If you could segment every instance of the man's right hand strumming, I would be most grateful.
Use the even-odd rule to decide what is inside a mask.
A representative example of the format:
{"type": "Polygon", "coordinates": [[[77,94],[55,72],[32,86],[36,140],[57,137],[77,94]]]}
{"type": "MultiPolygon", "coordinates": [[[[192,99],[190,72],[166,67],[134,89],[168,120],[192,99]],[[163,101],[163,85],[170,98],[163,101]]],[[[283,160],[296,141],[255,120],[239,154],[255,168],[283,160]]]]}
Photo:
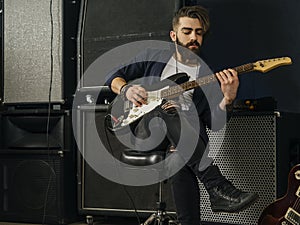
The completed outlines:
{"type": "Polygon", "coordinates": [[[137,106],[142,106],[143,104],[147,104],[147,99],[148,95],[146,90],[142,87],[138,85],[134,85],[128,84],[126,82],[123,78],[119,77],[117,77],[112,81],[111,85],[111,89],[117,94],[122,95],[121,97],[122,97],[125,99],[127,99],[137,106]]]}
{"type": "Polygon", "coordinates": [[[146,90],[142,87],[138,85],[132,85],[127,89],[125,93],[125,97],[135,105],[138,106],[142,106],[143,104],[147,104],[147,99],[148,95],[146,90]]]}

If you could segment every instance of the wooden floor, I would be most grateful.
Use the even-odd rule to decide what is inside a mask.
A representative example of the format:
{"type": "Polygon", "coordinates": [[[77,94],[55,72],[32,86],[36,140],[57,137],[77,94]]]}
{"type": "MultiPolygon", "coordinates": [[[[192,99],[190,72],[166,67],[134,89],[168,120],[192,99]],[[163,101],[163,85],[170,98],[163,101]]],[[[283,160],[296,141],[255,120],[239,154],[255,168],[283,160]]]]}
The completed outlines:
{"type": "MultiPolygon", "coordinates": [[[[104,217],[96,217],[94,218],[93,219],[93,225],[139,225],[147,219],[148,218],[140,218],[141,222],[139,223],[137,219],[138,218],[132,217],[108,217],[102,218],[104,217]]],[[[30,223],[14,222],[7,222],[3,221],[5,222],[0,222],[0,225],[54,225],[52,224],[30,223]]],[[[74,222],[67,225],[87,225],[86,221],[84,220],[76,222],[74,222]]],[[[204,222],[200,223],[203,225],[205,225],[212,224],[212,223],[204,222]]],[[[214,225],[225,225],[224,223],[213,223],[214,225]]],[[[230,225],[231,224],[226,224],[226,225],[230,225]]]]}
{"type": "MultiPolygon", "coordinates": [[[[124,221],[124,223],[114,223],[98,221],[96,221],[92,224],[95,225],[129,225],[129,223],[124,221]]],[[[21,223],[5,222],[0,222],[0,225],[49,225],[47,224],[39,224],[25,223],[21,223]]],[[[88,224],[83,221],[79,222],[78,222],[70,224],[68,225],[86,225],[88,224]]],[[[138,222],[134,222],[136,223],[131,223],[131,225],[139,225],[138,222]]]]}
{"type": "MultiPolygon", "coordinates": [[[[109,219],[95,218],[94,221],[93,225],[139,225],[139,224],[136,218],[121,218],[109,219]]],[[[39,224],[33,223],[7,222],[3,221],[5,222],[0,222],[0,225],[49,225],[47,224],[39,224]]],[[[78,221],[80,222],[75,222],[68,225],[87,225],[86,221],[78,221]]]]}
{"type": "MultiPolygon", "coordinates": [[[[125,223],[117,222],[119,223],[115,223],[100,221],[96,221],[92,224],[95,225],[129,225],[129,223],[125,221],[123,222],[125,223]]],[[[21,223],[5,222],[0,222],[0,225],[48,225],[46,224],[39,224],[25,223],[21,223]]],[[[87,223],[83,221],[79,222],[76,222],[68,225],[87,225],[87,223]]],[[[134,225],[138,225],[138,222],[134,223],[134,222],[130,224],[134,225]]]]}
{"type": "MultiPolygon", "coordinates": [[[[21,223],[5,222],[0,222],[0,225],[42,225],[42,224],[38,224],[26,223],[21,223]]],[[[83,220],[82,222],[78,222],[70,224],[71,225],[87,225],[83,220]]],[[[100,224],[102,223],[95,222],[94,224],[96,225],[97,224],[101,225],[100,224]]],[[[45,224],[43,224],[43,225],[47,225],[45,224]]]]}
{"type": "MultiPolygon", "coordinates": [[[[41,225],[43,224],[39,224],[25,223],[21,223],[7,222],[0,222],[0,225],[41,225]]],[[[82,221],[82,222],[71,223],[73,224],[71,225],[86,225],[86,223],[82,221]]]]}
{"type": "MultiPolygon", "coordinates": [[[[131,219],[125,218],[126,219],[115,221],[104,221],[98,220],[100,221],[94,221],[93,225],[140,225],[136,219],[135,221],[131,219]]],[[[24,223],[20,223],[4,222],[0,222],[0,225],[49,225],[47,224],[40,224],[24,223]]],[[[70,225],[86,225],[88,224],[84,221],[79,221],[81,222],[77,222],[69,224],[70,225]]],[[[214,225],[226,225],[224,224],[214,223],[214,225]]]]}
{"type": "MultiPolygon", "coordinates": [[[[130,223],[128,221],[124,221],[124,223],[118,222],[119,223],[111,222],[100,221],[96,221],[92,224],[95,225],[130,225],[128,224],[135,225],[139,225],[138,222],[134,222],[130,223]]],[[[0,222],[0,225],[48,225],[46,224],[39,224],[25,223],[21,223],[5,222],[0,222]]],[[[87,225],[87,223],[83,221],[79,222],[76,222],[68,225],[87,225]]]]}

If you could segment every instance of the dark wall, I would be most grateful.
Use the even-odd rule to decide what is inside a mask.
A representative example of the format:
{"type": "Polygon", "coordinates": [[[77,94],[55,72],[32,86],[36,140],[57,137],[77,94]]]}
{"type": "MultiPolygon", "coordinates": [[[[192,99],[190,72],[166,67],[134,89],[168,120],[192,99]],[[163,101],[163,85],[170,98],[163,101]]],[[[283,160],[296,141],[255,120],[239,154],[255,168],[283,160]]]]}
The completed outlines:
{"type": "Polygon", "coordinates": [[[272,96],[278,101],[278,109],[282,111],[289,111],[300,112],[300,80],[299,76],[300,70],[300,51],[299,53],[300,28],[298,24],[300,20],[300,14],[296,12],[300,9],[300,2],[296,0],[283,1],[279,0],[250,0],[246,1],[232,0],[192,0],[185,3],[189,5],[199,4],[205,6],[209,9],[211,18],[211,32],[207,38],[203,49],[203,53],[207,63],[217,70],[263,59],[287,56],[292,58],[293,64],[288,66],[281,67],[264,74],[258,72],[242,75],[238,98],[258,98],[266,96],[272,96]]]}

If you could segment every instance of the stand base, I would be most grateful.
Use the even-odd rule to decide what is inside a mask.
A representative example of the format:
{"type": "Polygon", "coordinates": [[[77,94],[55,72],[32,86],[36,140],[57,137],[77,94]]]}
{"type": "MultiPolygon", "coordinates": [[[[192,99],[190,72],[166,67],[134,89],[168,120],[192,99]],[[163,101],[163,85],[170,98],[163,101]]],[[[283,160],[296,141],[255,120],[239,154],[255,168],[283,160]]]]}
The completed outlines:
{"type": "Polygon", "coordinates": [[[140,225],[179,225],[178,221],[173,218],[164,211],[162,211],[158,210],[158,211],[154,213],[143,223],[140,225]]]}

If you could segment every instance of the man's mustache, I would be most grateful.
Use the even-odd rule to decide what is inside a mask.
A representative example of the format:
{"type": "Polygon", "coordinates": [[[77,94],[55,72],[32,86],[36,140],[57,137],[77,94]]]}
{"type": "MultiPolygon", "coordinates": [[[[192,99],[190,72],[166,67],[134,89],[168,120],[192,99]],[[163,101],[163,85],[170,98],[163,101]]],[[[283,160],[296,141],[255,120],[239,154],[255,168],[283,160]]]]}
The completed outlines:
{"type": "Polygon", "coordinates": [[[198,43],[195,39],[195,41],[187,43],[186,46],[187,47],[194,45],[198,46],[199,48],[200,46],[199,41],[198,43]]]}

